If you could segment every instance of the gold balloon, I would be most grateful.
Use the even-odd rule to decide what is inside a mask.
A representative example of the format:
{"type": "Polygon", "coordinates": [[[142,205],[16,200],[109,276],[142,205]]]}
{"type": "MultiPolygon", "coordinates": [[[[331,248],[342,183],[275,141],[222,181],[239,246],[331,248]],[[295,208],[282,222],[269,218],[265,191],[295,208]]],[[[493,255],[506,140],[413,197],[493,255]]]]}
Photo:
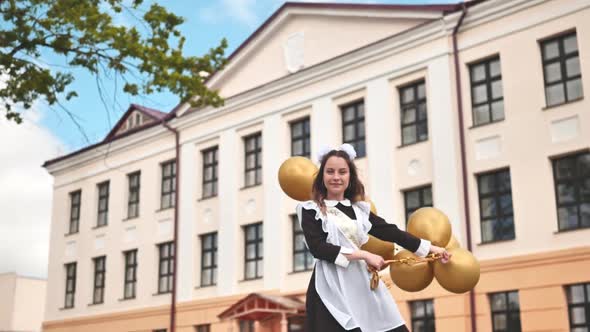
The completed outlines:
{"type": "Polygon", "coordinates": [[[458,241],[455,237],[456,236],[452,235],[451,238],[445,248],[445,249],[450,250],[448,249],[460,248],[460,245],[458,241]]]}
{"type": "MultiPolygon", "coordinates": [[[[395,247],[394,243],[381,240],[369,234],[369,240],[365,244],[361,246],[361,249],[383,257],[384,260],[390,260],[394,259],[394,253],[395,247]]],[[[382,269],[384,269],[388,266],[386,266],[382,269]]]]}
{"type": "MultiPolygon", "coordinates": [[[[432,281],[434,276],[432,266],[427,262],[420,262],[412,265],[397,263],[390,264],[390,276],[393,282],[401,289],[411,292],[415,292],[425,289],[432,281]]],[[[394,259],[399,259],[412,257],[417,258],[419,257],[406,250],[402,250],[394,256],[394,259]]]]}
{"type": "Polygon", "coordinates": [[[476,258],[467,250],[460,248],[455,248],[447,251],[452,255],[448,263],[444,264],[439,260],[434,262],[434,274],[439,284],[448,291],[459,294],[473,289],[478,282],[480,277],[480,265],[476,258]]]}
{"type": "Polygon", "coordinates": [[[370,202],[370,208],[371,206],[370,210],[373,214],[377,215],[377,212],[376,207],[373,201],[372,200],[368,200],[369,204],[370,202]]]}
{"type": "Polygon", "coordinates": [[[296,200],[301,201],[311,200],[312,196],[312,188],[314,179],[318,171],[317,166],[310,160],[304,157],[296,156],[297,157],[292,157],[283,162],[279,169],[278,176],[279,183],[283,191],[290,197],[296,200]]]}
{"type": "Polygon", "coordinates": [[[432,207],[424,207],[415,211],[409,218],[407,229],[409,233],[420,238],[429,240],[435,245],[441,247],[445,247],[448,243],[451,237],[451,226],[448,217],[441,211],[432,207]]]}

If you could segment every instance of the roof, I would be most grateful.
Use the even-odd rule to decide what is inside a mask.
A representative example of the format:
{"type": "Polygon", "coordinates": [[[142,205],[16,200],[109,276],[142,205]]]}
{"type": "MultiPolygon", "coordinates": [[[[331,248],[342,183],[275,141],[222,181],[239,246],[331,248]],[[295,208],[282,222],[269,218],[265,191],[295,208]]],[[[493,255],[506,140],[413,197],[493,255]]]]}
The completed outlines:
{"type": "MultiPolygon", "coordinates": [[[[227,59],[227,63],[232,59],[253,40],[276,18],[286,10],[292,8],[334,9],[354,9],[359,10],[366,9],[389,10],[424,11],[447,12],[456,9],[457,4],[437,5],[411,5],[389,4],[365,4],[343,3],[324,3],[302,2],[286,2],[278,9],[253,33],[237,48],[232,53],[227,59]]],[[[207,81],[214,76],[213,74],[207,81]]]]}
{"type": "MultiPolygon", "coordinates": [[[[226,64],[233,59],[254,40],[276,19],[285,11],[289,9],[347,9],[360,10],[371,9],[397,11],[419,11],[449,13],[463,9],[463,3],[449,4],[418,4],[414,5],[400,4],[380,4],[358,3],[336,3],[304,2],[286,2],[280,7],[268,18],[243,42],[228,56],[226,64]]],[[[187,102],[181,102],[170,112],[175,114],[187,102]]],[[[209,82],[223,70],[212,73],[205,81],[205,84],[209,82]]],[[[476,3],[482,2],[488,0],[473,0],[466,4],[470,6],[476,3]]]]}
{"type": "Polygon", "coordinates": [[[240,300],[218,315],[219,319],[232,319],[236,318],[248,320],[259,320],[264,319],[274,314],[285,313],[295,314],[303,312],[305,309],[305,303],[293,298],[280,296],[270,295],[256,293],[252,293],[240,300]]]}
{"type": "Polygon", "coordinates": [[[62,156],[47,161],[41,166],[46,167],[63,160],[67,159],[105,144],[111,143],[116,140],[130,135],[148,128],[153,127],[163,122],[167,121],[175,116],[173,113],[167,113],[140,105],[132,103],[127,110],[107,135],[102,141],[96,143],[62,156]],[[123,133],[115,135],[128,117],[133,111],[138,111],[155,120],[155,121],[144,124],[126,131],[123,133]]]}

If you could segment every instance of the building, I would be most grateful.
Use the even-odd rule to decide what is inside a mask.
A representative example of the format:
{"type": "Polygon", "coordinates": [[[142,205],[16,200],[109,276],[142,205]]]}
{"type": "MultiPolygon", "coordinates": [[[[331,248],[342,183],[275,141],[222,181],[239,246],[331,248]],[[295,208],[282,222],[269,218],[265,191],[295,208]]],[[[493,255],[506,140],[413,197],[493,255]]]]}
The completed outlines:
{"type": "Polygon", "coordinates": [[[133,104],[104,141],[44,164],[55,180],[45,331],[165,331],[173,311],[175,331],[301,331],[302,304],[313,263],[303,246],[293,215],[297,203],[282,193],[276,178],[280,163],[292,155],[314,156],[320,146],[351,142],[360,153],[356,162],[380,215],[404,228],[407,214],[418,207],[432,204],[447,213],[460,243],[474,253],[481,263],[481,280],[472,293],[455,295],[434,283],[418,294],[391,289],[409,325],[416,331],[562,331],[590,330],[590,105],[583,92],[590,87],[590,3],[586,0],[485,0],[456,5],[393,5],[286,3],[230,56],[228,66],[207,81],[227,99],[224,107],[195,109],[183,104],[166,113],[133,104]]]}
{"type": "Polygon", "coordinates": [[[0,273],[0,331],[13,332],[37,332],[41,331],[45,306],[46,280],[37,278],[26,277],[10,272],[10,273],[0,273]]]}

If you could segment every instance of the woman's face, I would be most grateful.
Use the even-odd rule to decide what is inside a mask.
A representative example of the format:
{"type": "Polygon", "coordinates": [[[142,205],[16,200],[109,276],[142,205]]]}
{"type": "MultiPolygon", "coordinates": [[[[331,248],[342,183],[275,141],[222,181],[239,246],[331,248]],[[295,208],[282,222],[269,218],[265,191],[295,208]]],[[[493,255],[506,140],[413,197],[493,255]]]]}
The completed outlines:
{"type": "Polygon", "coordinates": [[[346,161],[344,158],[336,156],[331,156],[327,161],[324,168],[323,180],[328,193],[328,197],[334,198],[335,195],[338,199],[343,199],[345,190],[348,188],[350,176],[350,170],[346,161]]]}

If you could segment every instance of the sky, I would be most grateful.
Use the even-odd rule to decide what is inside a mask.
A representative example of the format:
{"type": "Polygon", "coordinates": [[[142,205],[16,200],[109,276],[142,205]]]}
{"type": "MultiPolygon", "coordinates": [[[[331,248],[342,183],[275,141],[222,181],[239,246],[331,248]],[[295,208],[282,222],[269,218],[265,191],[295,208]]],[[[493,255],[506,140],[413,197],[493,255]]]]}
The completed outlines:
{"type": "MultiPolygon", "coordinates": [[[[0,272],[16,272],[21,275],[46,278],[50,223],[51,219],[52,178],[41,166],[45,161],[79,149],[102,140],[131,104],[135,103],[154,108],[167,112],[177,105],[178,99],[167,92],[147,97],[129,97],[121,93],[114,93],[114,82],[105,83],[105,103],[101,101],[94,77],[83,71],[74,71],[75,81],[71,87],[78,92],[79,97],[63,104],[75,114],[82,128],[80,130],[60,109],[53,109],[40,102],[24,113],[24,124],[16,125],[7,121],[4,116],[0,116],[0,272]]],[[[185,51],[191,55],[202,55],[210,48],[217,46],[222,38],[227,38],[229,46],[226,52],[227,57],[275,11],[286,1],[279,0],[160,0],[157,2],[186,20],[180,29],[186,38],[185,51]]],[[[386,0],[326,1],[316,0],[315,2],[377,3],[398,4],[422,4],[457,3],[461,0],[386,0]]],[[[114,21],[126,25],[134,24],[134,19],[119,15],[114,21]]],[[[43,63],[54,63],[51,54],[44,54],[39,61],[43,63]]]]}

